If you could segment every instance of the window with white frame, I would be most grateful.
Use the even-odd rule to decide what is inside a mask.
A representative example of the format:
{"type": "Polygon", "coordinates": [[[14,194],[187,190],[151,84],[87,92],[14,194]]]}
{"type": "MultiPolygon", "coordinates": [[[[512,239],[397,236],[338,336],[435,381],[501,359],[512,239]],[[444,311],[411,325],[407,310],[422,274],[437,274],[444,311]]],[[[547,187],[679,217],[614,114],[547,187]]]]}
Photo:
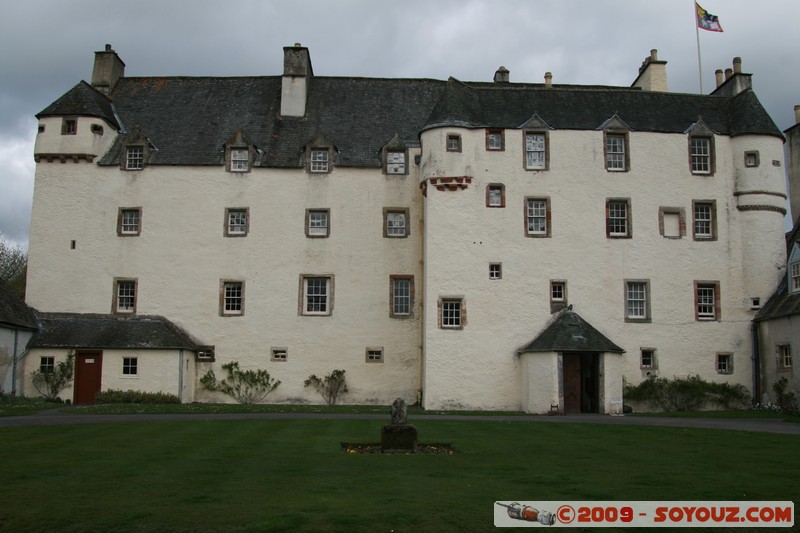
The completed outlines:
{"type": "Polygon", "coordinates": [[[505,189],[503,184],[488,184],[486,190],[486,207],[496,207],[500,208],[505,207],[505,189]]]}
{"type": "Polygon", "coordinates": [[[330,214],[329,209],[306,209],[306,236],[313,238],[324,238],[330,236],[330,214]]]}
{"type": "Polygon", "coordinates": [[[244,281],[235,281],[221,280],[220,309],[221,316],[240,316],[244,314],[244,281]]]}
{"type": "Polygon", "coordinates": [[[627,142],[625,134],[621,134],[605,133],[605,147],[606,169],[609,171],[627,171],[627,162],[626,146],[627,142]]]}
{"type": "Polygon", "coordinates": [[[333,289],[331,276],[301,276],[302,291],[301,314],[306,315],[330,315],[332,311],[332,299],[333,289]]]}
{"type": "Polygon", "coordinates": [[[138,236],[141,232],[141,208],[120,208],[118,216],[117,232],[119,236],[138,236]]]}
{"type": "Polygon", "coordinates": [[[310,156],[310,171],[313,173],[328,173],[330,169],[329,160],[329,149],[311,149],[310,156]]]}
{"type": "Polygon", "coordinates": [[[791,370],[793,365],[791,349],[791,345],[787,343],[783,344],[779,344],[776,346],[777,366],[778,370],[791,370]]]}
{"type": "Polygon", "coordinates": [[[40,363],[39,372],[43,374],[53,373],[55,369],[55,356],[40,356],[40,363]]]}
{"type": "Polygon", "coordinates": [[[225,236],[230,237],[242,237],[247,235],[249,227],[249,213],[247,208],[227,208],[226,213],[225,236]]]}
{"type": "Polygon", "coordinates": [[[716,356],[716,369],[719,374],[733,374],[733,353],[718,353],[716,356]]]}
{"type": "Polygon", "coordinates": [[[399,275],[391,275],[390,280],[390,317],[409,317],[412,313],[414,284],[413,276],[399,275]]]}
{"type": "Polygon", "coordinates": [[[439,299],[439,322],[440,328],[447,329],[458,329],[463,328],[465,322],[464,303],[463,298],[457,297],[449,297],[439,299]]]}
{"type": "Polygon", "coordinates": [[[567,302],[566,291],[566,281],[550,281],[550,300],[553,302],[567,302]]]}
{"type": "Polygon", "coordinates": [[[626,309],[625,316],[625,321],[632,322],[649,321],[649,282],[645,280],[625,281],[625,305],[626,309]]]}
{"type": "Polygon", "coordinates": [[[123,376],[138,376],[138,357],[123,357],[122,364],[122,372],[123,376]]]}
{"type": "Polygon", "coordinates": [[[546,237],[550,235],[550,226],[549,221],[550,217],[549,206],[549,198],[526,198],[526,235],[534,237],[546,237]]]}
{"type": "Polygon", "coordinates": [[[711,174],[713,169],[712,148],[712,143],[710,137],[690,137],[690,158],[691,172],[694,174],[711,174]]]}
{"type": "Polygon", "coordinates": [[[368,347],[365,351],[365,361],[368,363],[382,363],[384,359],[383,356],[383,347],[368,347]]]}
{"type": "Polygon", "coordinates": [[[714,240],[716,237],[716,218],[715,214],[716,210],[714,201],[693,201],[693,235],[695,240],[714,240]]]}
{"type": "Polygon", "coordinates": [[[384,211],[384,237],[392,238],[393,237],[407,237],[409,234],[408,213],[408,209],[386,208],[384,211]]]}
{"type": "Polygon", "coordinates": [[[141,170],[144,166],[144,147],[139,145],[132,146],[128,146],[126,150],[126,157],[125,170],[141,170]]]}
{"type": "Polygon", "coordinates": [[[791,282],[792,292],[796,292],[800,291],[800,260],[799,262],[795,262],[791,264],[791,282]]]}
{"type": "Polygon", "coordinates": [[[498,280],[502,279],[502,263],[489,263],[489,280],[498,280]]]}
{"type": "Polygon", "coordinates": [[[547,159],[546,155],[547,141],[546,134],[541,132],[525,132],[525,168],[528,170],[545,170],[547,167],[547,159]]]}
{"type": "Polygon", "coordinates": [[[446,144],[446,151],[451,152],[462,152],[461,136],[457,134],[448,134],[446,144]]]}
{"type": "Polygon", "coordinates": [[[245,148],[232,148],[230,151],[230,172],[246,172],[250,170],[249,149],[245,148]]]}
{"type": "Polygon", "coordinates": [[[406,174],[406,151],[386,151],[386,174],[406,174]]]}
{"type": "Polygon", "coordinates": [[[113,307],[115,313],[126,314],[133,314],[136,310],[136,304],[137,282],[135,279],[115,279],[114,302],[113,307]]]}
{"type": "Polygon", "coordinates": [[[500,151],[504,150],[504,133],[502,129],[486,129],[486,150],[493,151],[500,151]]]}
{"type": "Polygon", "coordinates": [[[626,199],[608,199],[606,206],[606,214],[607,236],[611,238],[627,238],[631,236],[630,211],[630,200],[626,199]]]}
{"type": "Polygon", "coordinates": [[[271,350],[271,360],[278,362],[284,362],[288,360],[288,348],[284,347],[272,347],[271,350]]]}
{"type": "Polygon", "coordinates": [[[695,310],[696,320],[707,321],[716,320],[720,320],[719,282],[695,282],[695,310]]]}
{"type": "Polygon", "coordinates": [[[655,349],[651,348],[641,348],[640,355],[640,369],[656,369],[656,356],[655,349]]]}

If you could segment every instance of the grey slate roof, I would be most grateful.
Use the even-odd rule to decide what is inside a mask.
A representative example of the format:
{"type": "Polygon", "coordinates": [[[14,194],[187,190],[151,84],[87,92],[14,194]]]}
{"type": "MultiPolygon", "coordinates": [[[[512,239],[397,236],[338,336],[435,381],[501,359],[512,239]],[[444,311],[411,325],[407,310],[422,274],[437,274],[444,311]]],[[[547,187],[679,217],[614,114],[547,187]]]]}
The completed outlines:
{"type": "Polygon", "coordinates": [[[82,81],[42,111],[36,115],[37,119],[48,116],[93,116],[105,119],[109,123],[118,128],[119,126],[115,117],[112,105],[108,98],[85,81],[82,81]]]}
{"type": "Polygon", "coordinates": [[[560,311],[553,321],[533,340],[518,351],[518,354],[536,352],[600,352],[623,353],[624,350],[611,341],[582,318],[569,307],[560,311]]]}
{"type": "Polygon", "coordinates": [[[0,326],[7,325],[15,329],[19,329],[36,330],[38,326],[34,309],[30,307],[4,282],[0,280],[0,326]]]}
{"type": "MultiPolygon", "coordinates": [[[[625,87],[525,84],[466,82],[455,80],[310,77],[305,117],[280,117],[281,76],[262,77],[148,77],[120,79],[108,99],[83,81],[36,116],[83,114],[101,116],[113,123],[116,116],[124,133],[138,125],[153,145],[148,165],[224,165],[224,144],[238,128],[260,149],[254,166],[285,168],[303,167],[303,147],[320,134],[335,147],[334,164],[339,166],[376,168],[381,166],[381,148],[396,135],[408,146],[418,144],[420,131],[439,126],[518,128],[536,114],[553,129],[595,129],[615,114],[634,131],[682,133],[701,118],[715,132],[723,135],[762,134],[784,138],[751,89],[732,96],[651,92],[625,87]]],[[[118,165],[124,144],[123,134],[98,164],[118,165]]]]}
{"type": "Polygon", "coordinates": [[[147,316],[119,317],[112,315],[57,313],[42,313],[40,317],[41,329],[30,341],[29,346],[37,348],[71,348],[116,349],[178,349],[197,350],[198,344],[184,331],[162,316],[147,316]]]}

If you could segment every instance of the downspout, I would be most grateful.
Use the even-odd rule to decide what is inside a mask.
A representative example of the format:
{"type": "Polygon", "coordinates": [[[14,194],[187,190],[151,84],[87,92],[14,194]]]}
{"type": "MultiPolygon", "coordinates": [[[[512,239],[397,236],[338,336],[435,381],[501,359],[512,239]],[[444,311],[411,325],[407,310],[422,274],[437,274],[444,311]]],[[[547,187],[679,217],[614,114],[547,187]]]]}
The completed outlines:
{"type": "Polygon", "coordinates": [[[183,392],[184,372],[183,368],[184,354],[184,350],[180,348],[179,353],[179,373],[178,392],[178,396],[180,403],[183,403],[183,392]]]}
{"type": "Polygon", "coordinates": [[[759,333],[758,335],[758,322],[754,321],[752,323],[752,350],[753,372],[753,406],[761,402],[761,387],[760,364],[759,333]]]}
{"type": "Polygon", "coordinates": [[[16,389],[17,360],[18,336],[19,330],[15,328],[14,333],[14,343],[12,359],[12,379],[11,396],[15,397],[17,392],[16,389]]]}

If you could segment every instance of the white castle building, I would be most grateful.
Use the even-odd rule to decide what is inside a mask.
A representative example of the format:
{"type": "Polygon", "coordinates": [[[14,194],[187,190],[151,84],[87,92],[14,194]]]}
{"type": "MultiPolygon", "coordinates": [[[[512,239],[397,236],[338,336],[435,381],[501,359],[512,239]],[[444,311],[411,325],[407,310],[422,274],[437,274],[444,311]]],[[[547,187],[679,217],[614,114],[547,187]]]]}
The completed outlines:
{"type": "MultiPolygon", "coordinates": [[[[320,402],[319,396],[302,384],[308,375],[346,369],[349,403],[389,403],[397,397],[432,408],[614,413],[622,409],[623,379],[635,384],[649,376],[694,375],[757,389],[751,325],[759,306],[769,298],[787,270],[783,224],[786,202],[783,136],[759,102],[738,58],[710,95],[669,93],[665,65],[653,50],[630,87],[557,85],[547,73],[544,83],[512,83],[504,67],[488,82],[314,76],[308,49],[299,45],[284,48],[284,74],[259,77],[124,77],[124,62],[110,46],[97,53],[91,83],[81,82],[37,115],[36,175],[30,240],[27,303],[40,311],[41,332],[31,341],[24,359],[25,374],[77,352],[76,380],[63,396],[80,403],[93,401],[96,390],[114,389],[171,392],[185,401],[226,401],[202,388],[198,377],[233,360],[243,368],[264,368],[283,383],[268,397],[270,402],[320,402]]],[[[23,394],[33,393],[27,376],[21,385],[23,394]]]]}

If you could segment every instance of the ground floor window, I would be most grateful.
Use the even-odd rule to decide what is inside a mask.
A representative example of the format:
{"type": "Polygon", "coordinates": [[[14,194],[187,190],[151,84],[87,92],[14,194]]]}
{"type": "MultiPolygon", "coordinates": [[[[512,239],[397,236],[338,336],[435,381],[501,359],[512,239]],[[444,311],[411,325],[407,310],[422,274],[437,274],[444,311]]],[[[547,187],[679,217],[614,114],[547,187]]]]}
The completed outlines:
{"type": "Polygon", "coordinates": [[[122,372],[124,376],[138,376],[138,357],[124,357],[123,359],[122,372]]]}

